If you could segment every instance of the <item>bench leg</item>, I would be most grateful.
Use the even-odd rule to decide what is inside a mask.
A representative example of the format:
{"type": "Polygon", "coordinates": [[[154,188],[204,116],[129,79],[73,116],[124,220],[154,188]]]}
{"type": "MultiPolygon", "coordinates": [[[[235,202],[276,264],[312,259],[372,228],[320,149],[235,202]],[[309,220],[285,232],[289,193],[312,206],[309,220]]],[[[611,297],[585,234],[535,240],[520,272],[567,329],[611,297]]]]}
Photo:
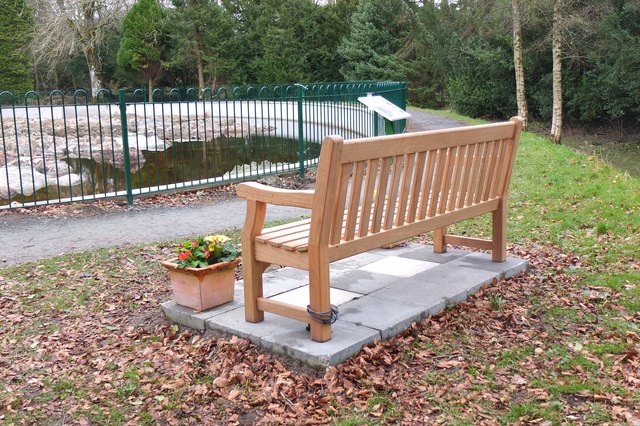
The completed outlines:
{"type": "Polygon", "coordinates": [[[502,199],[497,209],[492,212],[492,260],[495,262],[504,262],[506,259],[506,203],[504,199],[502,199]]]}
{"type": "MultiPolygon", "coordinates": [[[[330,273],[329,262],[326,261],[326,255],[321,257],[317,251],[310,248],[309,253],[309,274],[310,308],[317,312],[326,312],[330,311],[330,273]]],[[[323,324],[310,318],[310,329],[312,341],[320,342],[324,342],[331,339],[331,324],[323,324]]]]}
{"type": "Polygon", "coordinates": [[[447,227],[444,227],[433,230],[433,249],[434,253],[445,253],[447,250],[446,237],[447,227]]]}
{"type": "Polygon", "coordinates": [[[245,306],[245,317],[246,321],[254,323],[264,321],[264,312],[258,309],[257,302],[258,298],[263,296],[263,285],[262,276],[264,268],[262,262],[261,262],[251,260],[243,263],[244,298],[245,306]]]}
{"type": "Polygon", "coordinates": [[[264,312],[258,309],[257,301],[259,297],[263,297],[263,287],[262,274],[267,264],[255,260],[254,241],[254,237],[260,233],[264,224],[266,212],[266,204],[253,201],[248,201],[247,206],[247,214],[242,234],[244,296],[245,308],[245,317],[246,321],[254,323],[264,321],[264,312]]]}

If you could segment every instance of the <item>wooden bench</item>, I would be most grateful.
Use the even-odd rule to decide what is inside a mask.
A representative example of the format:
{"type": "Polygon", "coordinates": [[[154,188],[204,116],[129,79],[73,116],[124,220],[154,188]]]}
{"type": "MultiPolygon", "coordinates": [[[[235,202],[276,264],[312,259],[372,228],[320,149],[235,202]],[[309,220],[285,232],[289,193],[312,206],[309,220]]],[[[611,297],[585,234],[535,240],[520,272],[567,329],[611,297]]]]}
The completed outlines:
{"type": "Polygon", "coordinates": [[[263,322],[265,311],[310,323],[311,338],[319,343],[331,339],[331,321],[318,321],[331,317],[330,292],[330,263],[372,249],[391,244],[428,231],[434,231],[434,252],[445,252],[448,243],[493,251],[492,260],[499,262],[506,260],[506,206],[507,192],[522,124],[522,118],[514,117],[508,122],[441,130],[351,140],[345,141],[339,136],[327,136],[323,141],[314,191],[278,189],[255,183],[238,184],[237,194],[247,200],[247,215],[242,233],[245,315],[248,322],[263,322]],[[306,308],[273,300],[263,297],[262,275],[268,264],[279,264],[309,271],[310,305],[306,308]],[[490,212],[493,222],[491,240],[448,235],[446,226],[490,212]],[[311,209],[311,218],[263,230],[267,204],[296,206],[311,209]]]}

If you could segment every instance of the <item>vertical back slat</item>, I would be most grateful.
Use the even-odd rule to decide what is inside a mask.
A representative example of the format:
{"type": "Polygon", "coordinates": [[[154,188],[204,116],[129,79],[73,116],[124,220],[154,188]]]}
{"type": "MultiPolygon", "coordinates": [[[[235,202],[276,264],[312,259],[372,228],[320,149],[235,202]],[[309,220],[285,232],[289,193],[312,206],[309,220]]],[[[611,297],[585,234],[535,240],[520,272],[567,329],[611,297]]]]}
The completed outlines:
{"type": "Polygon", "coordinates": [[[355,235],[355,230],[359,211],[363,180],[365,161],[358,161],[354,166],[353,174],[351,180],[351,185],[348,206],[346,214],[346,221],[344,235],[344,240],[348,241],[353,239],[355,235]]]}
{"type": "Polygon", "coordinates": [[[406,220],[407,206],[411,189],[412,178],[414,173],[414,167],[416,158],[416,154],[405,154],[403,161],[404,163],[404,168],[399,196],[398,209],[395,222],[396,226],[399,226],[404,224],[406,220]]]}
{"type": "Polygon", "coordinates": [[[415,169],[411,185],[411,189],[410,200],[408,210],[407,222],[412,223],[415,221],[418,208],[418,204],[420,200],[421,186],[424,173],[426,157],[426,151],[422,151],[417,154],[415,169]]]}
{"type": "Polygon", "coordinates": [[[499,148],[499,141],[491,141],[491,151],[486,174],[483,186],[483,191],[482,195],[481,200],[484,201],[488,200],[494,175],[496,172],[496,165],[499,148]]]}
{"type": "Polygon", "coordinates": [[[469,181],[473,163],[475,150],[476,150],[476,144],[472,144],[467,146],[467,153],[465,157],[464,165],[464,169],[461,181],[460,186],[459,194],[457,204],[457,208],[461,208],[465,206],[465,200],[466,196],[469,186],[470,182],[469,181]]]}
{"type": "Polygon", "coordinates": [[[431,192],[429,200],[429,205],[427,217],[432,217],[436,215],[440,195],[440,191],[443,179],[443,175],[446,162],[446,149],[440,149],[437,154],[436,161],[435,174],[431,188],[431,192]]]}
{"type": "Polygon", "coordinates": [[[487,173],[487,168],[491,149],[492,145],[490,142],[485,142],[482,156],[480,166],[480,171],[477,177],[477,185],[474,194],[474,203],[479,203],[481,199],[481,196],[484,190],[485,177],[487,173]]]}
{"type": "Polygon", "coordinates": [[[375,186],[378,169],[379,160],[367,160],[366,171],[366,177],[364,191],[364,196],[361,210],[360,222],[358,228],[358,236],[362,237],[368,234],[369,226],[371,219],[372,206],[374,199],[375,186]]]}
{"type": "Polygon", "coordinates": [[[386,157],[382,159],[380,166],[380,170],[374,207],[372,228],[372,232],[376,233],[380,231],[382,224],[382,220],[385,208],[385,202],[387,195],[387,191],[389,180],[390,157],[386,157]]]}
{"type": "Polygon", "coordinates": [[[403,171],[404,161],[404,156],[396,156],[393,163],[388,197],[386,201],[385,217],[384,220],[383,229],[391,229],[394,224],[394,218],[396,210],[398,193],[399,193],[399,187],[403,171]]]}
{"type": "Polygon", "coordinates": [[[332,216],[332,226],[330,238],[330,244],[337,244],[340,242],[341,238],[342,229],[347,192],[348,185],[352,167],[352,163],[342,164],[338,172],[339,176],[338,192],[339,196],[336,200],[331,212],[332,216]]]}
{"type": "Polygon", "coordinates": [[[462,171],[464,167],[464,162],[469,145],[466,145],[459,147],[454,166],[453,179],[451,190],[451,195],[449,199],[447,207],[447,211],[451,211],[454,210],[457,202],[462,171]]]}
{"type": "Polygon", "coordinates": [[[450,192],[453,172],[455,160],[457,156],[458,148],[454,146],[447,149],[447,159],[446,164],[439,203],[438,210],[439,215],[445,213],[448,204],[448,200],[450,192]]]}
{"type": "Polygon", "coordinates": [[[507,143],[508,142],[504,140],[500,140],[499,144],[498,159],[497,164],[496,162],[495,172],[493,176],[493,180],[491,184],[491,188],[489,196],[492,199],[496,197],[497,190],[503,171],[505,160],[504,154],[507,143]]]}
{"type": "Polygon", "coordinates": [[[480,165],[485,147],[485,142],[480,142],[482,143],[476,144],[476,148],[470,177],[470,184],[467,193],[465,205],[468,206],[472,205],[474,202],[474,197],[477,186],[478,178],[479,180],[480,165]]]}
{"type": "Polygon", "coordinates": [[[504,196],[505,190],[512,171],[513,165],[515,158],[511,158],[514,156],[515,144],[516,144],[513,139],[509,139],[506,143],[504,156],[505,160],[505,165],[503,168],[500,178],[497,190],[497,196],[504,196]]]}
{"type": "Polygon", "coordinates": [[[425,173],[423,177],[422,187],[420,193],[420,199],[418,211],[418,220],[423,220],[426,216],[431,194],[434,170],[435,166],[435,161],[437,157],[437,151],[433,150],[427,152],[427,163],[425,169],[425,173]]]}

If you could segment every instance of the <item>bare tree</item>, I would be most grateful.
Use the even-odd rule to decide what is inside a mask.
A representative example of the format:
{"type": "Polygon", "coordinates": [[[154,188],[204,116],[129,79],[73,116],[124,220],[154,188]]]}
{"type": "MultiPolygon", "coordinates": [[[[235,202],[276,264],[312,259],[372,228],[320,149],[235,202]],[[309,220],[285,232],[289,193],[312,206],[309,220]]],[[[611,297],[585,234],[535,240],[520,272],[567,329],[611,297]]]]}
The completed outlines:
{"type": "Polygon", "coordinates": [[[520,16],[520,4],[519,0],[512,0],[513,32],[513,41],[514,61],[516,85],[516,94],[518,111],[518,115],[523,118],[523,130],[527,131],[528,121],[528,111],[526,97],[524,75],[524,70],[522,54],[522,42],[520,16]]]}
{"type": "Polygon", "coordinates": [[[36,13],[36,29],[32,44],[32,50],[36,63],[45,63],[51,70],[77,52],[82,52],[87,63],[93,97],[102,87],[102,66],[99,50],[107,35],[120,25],[125,11],[127,0],[31,0],[32,6],[36,13]]]}

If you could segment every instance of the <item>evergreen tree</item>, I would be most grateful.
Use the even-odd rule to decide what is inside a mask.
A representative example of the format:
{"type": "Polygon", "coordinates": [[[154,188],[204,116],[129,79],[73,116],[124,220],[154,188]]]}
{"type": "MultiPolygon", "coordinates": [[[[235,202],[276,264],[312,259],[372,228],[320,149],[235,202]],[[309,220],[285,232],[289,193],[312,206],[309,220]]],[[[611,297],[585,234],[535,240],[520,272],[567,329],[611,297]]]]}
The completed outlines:
{"type": "Polygon", "coordinates": [[[30,42],[34,24],[32,10],[28,8],[25,0],[3,0],[0,4],[0,91],[5,90],[25,91],[33,89],[33,83],[31,75],[32,67],[32,61],[28,47],[30,42]]]}
{"type": "Polygon", "coordinates": [[[338,48],[338,52],[346,61],[341,69],[341,73],[346,80],[396,79],[402,78],[404,71],[403,63],[398,53],[405,42],[405,39],[409,32],[409,9],[404,0],[360,0],[351,21],[351,34],[343,40],[338,48]]]}
{"type": "Polygon", "coordinates": [[[237,75],[242,82],[282,83],[314,79],[315,63],[321,38],[318,34],[322,7],[309,0],[225,0],[224,4],[229,14],[236,19],[236,33],[238,46],[237,55],[238,60],[237,75]]]}
{"type": "MultiPolygon", "coordinates": [[[[233,55],[236,51],[235,40],[233,32],[234,24],[233,18],[215,0],[172,0],[175,9],[170,18],[172,24],[170,34],[171,44],[170,59],[166,65],[171,71],[188,70],[190,75],[197,76],[198,87],[203,90],[206,85],[214,87],[228,78],[234,68],[235,62],[233,55]]],[[[192,82],[182,82],[188,86],[192,82]]]]}
{"type": "Polygon", "coordinates": [[[130,10],[125,17],[123,23],[123,33],[117,56],[118,65],[123,68],[140,71],[147,80],[149,92],[149,101],[152,102],[153,85],[161,78],[163,71],[163,63],[166,46],[165,23],[166,10],[155,0],[139,0],[130,10]]]}
{"type": "Polygon", "coordinates": [[[352,16],[357,7],[357,0],[338,0],[321,7],[314,23],[312,24],[315,31],[313,38],[309,37],[311,41],[307,64],[311,75],[311,80],[318,81],[332,82],[342,80],[340,70],[344,64],[344,58],[338,54],[337,49],[342,40],[350,34],[352,16]]]}

